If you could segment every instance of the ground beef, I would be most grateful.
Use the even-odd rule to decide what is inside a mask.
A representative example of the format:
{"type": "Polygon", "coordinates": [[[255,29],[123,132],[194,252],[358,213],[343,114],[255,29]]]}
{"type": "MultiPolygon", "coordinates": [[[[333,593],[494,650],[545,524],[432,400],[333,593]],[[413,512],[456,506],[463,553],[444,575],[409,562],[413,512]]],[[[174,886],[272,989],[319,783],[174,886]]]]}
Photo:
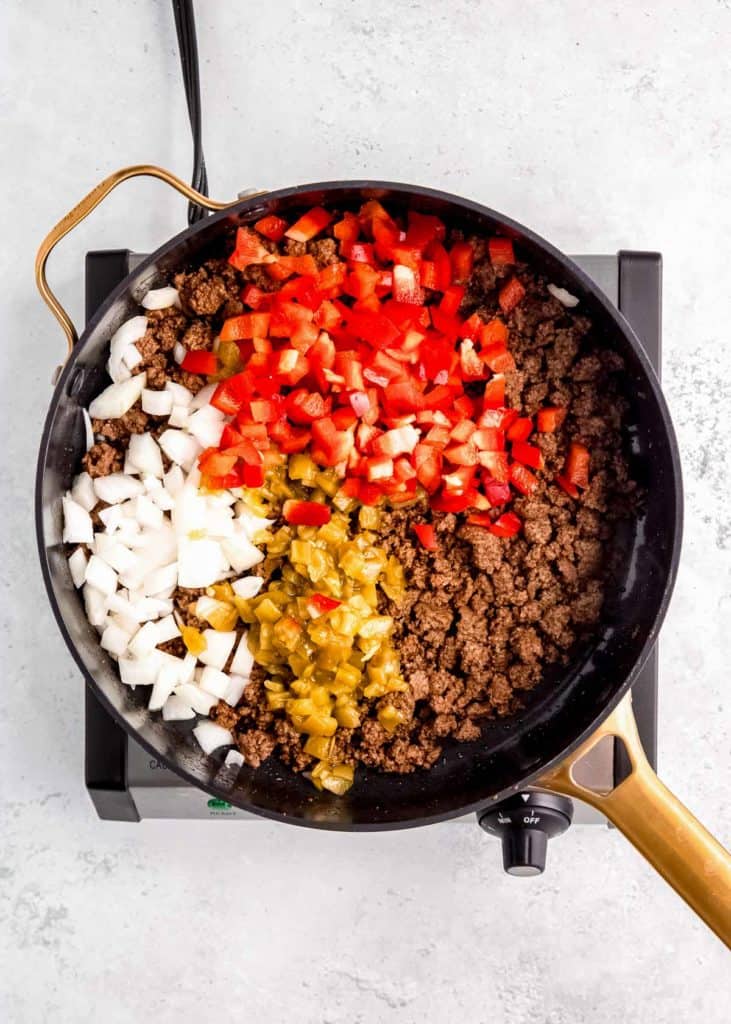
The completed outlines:
{"type": "Polygon", "coordinates": [[[106,476],[112,473],[121,471],[123,464],[123,454],[107,442],[99,442],[94,444],[84,456],[82,460],[83,469],[93,478],[106,476]]]}

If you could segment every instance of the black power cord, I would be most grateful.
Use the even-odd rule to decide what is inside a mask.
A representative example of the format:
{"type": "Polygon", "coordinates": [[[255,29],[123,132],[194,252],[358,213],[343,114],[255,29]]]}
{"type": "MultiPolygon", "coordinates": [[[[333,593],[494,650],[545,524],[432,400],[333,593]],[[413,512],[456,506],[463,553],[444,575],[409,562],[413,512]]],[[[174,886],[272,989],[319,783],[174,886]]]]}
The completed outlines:
{"type": "MultiPolygon", "coordinates": [[[[193,4],[192,0],[172,0],[179,47],[181,65],[194,146],[194,162],[191,186],[202,194],[208,196],[208,181],[202,145],[202,121],[198,53],[193,4]]],[[[207,210],[191,201],[188,208],[188,223],[192,225],[207,215],[207,210]]]]}

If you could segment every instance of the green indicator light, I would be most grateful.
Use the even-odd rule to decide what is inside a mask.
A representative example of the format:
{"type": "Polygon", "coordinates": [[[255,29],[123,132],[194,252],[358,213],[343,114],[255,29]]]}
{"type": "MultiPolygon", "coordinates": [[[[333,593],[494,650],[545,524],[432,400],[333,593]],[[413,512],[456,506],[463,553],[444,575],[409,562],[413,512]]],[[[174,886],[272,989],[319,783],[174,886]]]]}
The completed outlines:
{"type": "Polygon", "coordinates": [[[208,808],[218,810],[224,810],[231,809],[232,805],[224,800],[217,798],[210,798],[207,803],[208,808]]]}

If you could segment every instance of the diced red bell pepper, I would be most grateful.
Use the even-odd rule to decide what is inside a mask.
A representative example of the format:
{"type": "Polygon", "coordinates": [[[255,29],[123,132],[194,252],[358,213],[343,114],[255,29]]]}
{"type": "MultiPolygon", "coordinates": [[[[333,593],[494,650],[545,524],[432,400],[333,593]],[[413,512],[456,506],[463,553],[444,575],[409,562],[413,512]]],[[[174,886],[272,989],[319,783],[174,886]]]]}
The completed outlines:
{"type": "Polygon", "coordinates": [[[248,283],[241,291],[241,300],[252,309],[264,311],[269,308],[272,296],[252,283],[248,283]]]}
{"type": "Polygon", "coordinates": [[[401,481],[409,481],[416,478],[416,472],[410,460],[405,456],[400,456],[394,463],[394,477],[401,481]]]}
{"type": "Polygon", "coordinates": [[[257,488],[263,486],[264,480],[264,468],[260,465],[253,465],[245,463],[242,472],[243,486],[251,488],[257,488]]]}
{"type": "Polygon", "coordinates": [[[307,242],[321,232],[333,220],[333,215],[322,207],[314,207],[301,217],[289,228],[285,232],[285,236],[299,242],[307,242]]]}
{"type": "Polygon", "coordinates": [[[285,420],[281,420],[269,425],[269,436],[275,441],[280,451],[284,454],[290,454],[303,451],[310,445],[311,439],[310,429],[295,429],[285,420]]]}
{"type": "Polygon", "coordinates": [[[240,409],[243,403],[252,394],[252,385],[246,373],[235,375],[220,382],[211,398],[210,404],[227,415],[235,415],[240,409]]]}
{"type": "Polygon", "coordinates": [[[347,276],[347,265],[344,263],[332,263],[320,270],[317,274],[315,279],[315,283],[318,290],[331,298],[337,297],[341,292],[347,276]]]}
{"type": "Polygon", "coordinates": [[[496,427],[480,427],[472,433],[471,440],[481,451],[491,451],[495,452],[504,450],[505,442],[503,431],[496,427]]]}
{"type": "Polygon", "coordinates": [[[563,475],[558,475],[556,478],[556,482],[568,495],[574,499],[579,499],[579,491],[577,487],[563,475]]]}
{"type": "Polygon", "coordinates": [[[404,454],[409,454],[413,452],[420,438],[420,431],[409,425],[394,429],[388,430],[373,441],[373,453],[379,455],[385,455],[391,458],[404,454]]]}
{"type": "Polygon", "coordinates": [[[507,429],[507,439],[512,442],[521,441],[526,441],[533,431],[533,425],[532,420],[528,417],[518,417],[507,429]]]}
{"type": "Polygon", "coordinates": [[[287,396],[285,404],[288,417],[296,424],[305,425],[327,415],[328,410],[325,400],[321,394],[315,392],[311,393],[302,388],[292,392],[287,396]]]}
{"type": "Polygon", "coordinates": [[[438,488],[441,479],[442,467],[442,455],[432,444],[416,444],[413,455],[417,478],[419,482],[430,495],[438,488]]]}
{"type": "Polygon", "coordinates": [[[463,394],[454,400],[453,406],[456,413],[464,418],[472,419],[475,412],[475,402],[471,399],[469,395],[463,394]]]}
{"type": "Polygon", "coordinates": [[[433,290],[437,289],[437,274],[435,265],[433,261],[421,260],[418,267],[420,283],[423,288],[427,288],[433,290]]]}
{"type": "Polygon", "coordinates": [[[221,341],[232,341],[248,339],[256,337],[266,337],[269,328],[270,316],[269,312],[256,312],[243,314],[225,320],[221,328],[220,337],[221,341]]]}
{"type": "Polygon", "coordinates": [[[473,505],[474,494],[469,492],[462,494],[452,494],[442,493],[432,498],[431,503],[431,507],[436,510],[451,513],[457,513],[462,512],[473,505]]]}
{"type": "Polygon", "coordinates": [[[269,399],[252,399],[250,403],[251,414],[255,422],[263,424],[271,423],[281,417],[281,402],[276,402],[273,397],[269,399]]]}
{"type": "Polygon", "coordinates": [[[348,329],[357,337],[361,338],[377,348],[383,348],[393,344],[400,336],[399,330],[389,318],[380,312],[366,312],[355,313],[349,318],[348,329]]]}
{"type": "Polygon", "coordinates": [[[271,338],[290,337],[300,324],[312,321],[314,315],[312,310],[293,301],[283,300],[278,297],[273,304],[270,317],[269,334],[271,338]]]}
{"type": "Polygon", "coordinates": [[[508,342],[509,332],[507,327],[502,320],[495,318],[481,326],[479,335],[480,341],[483,346],[487,346],[492,344],[501,343],[506,347],[508,342]]]}
{"type": "Polygon", "coordinates": [[[342,318],[336,306],[330,300],[324,300],[315,313],[314,322],[319,328],[327,331],[331,331],[338,327],[341,322],[342,318]]]}
{"type": "Polygon", "coordinates": [[[255,229],[261,234],[272,241],[279,242],[282,238],[287,228],[287,222],[283,219],[274,215],[270,215],[261,219],[255,223],[255,229]]]}
{"type": "Polygon", "coordinates": [[[461,342],[460,349],[460,363],[463,376],[466,380],[476,380],[484,378],[486,374],[485,366],[481,357],[477,353],[474,348],[474,343],[469,339],[465,339],[461,342]]]}
{"type": "Polygon", "coordinates": [[[374,246],[370,243],[358,242],[343,242],[340,247],[340,253],[343,258],[358,263],[374,264],[375,260],[374,246]]]}
{"type": "Polygon", "coordinates": [[[499,537],[508,538],[516,535],[521,529],[522,523],[518,516],[512,512],[506,512],[499,516],[488,528],[491,533],[499,537]]]}
{"type": "Polygon", "coordinates": [[[466,419],[460,421],[451,429],[450,436],[452,440],[462,443],[472,439],[474,442],[474,435],[477,428],[475,423],[470,420],[466,419]]]}
{"type": "Polygon", "coordinates": [[[266,268],[268,276],[277,281],[283,281],[295,274],[313,277],[318,276],[318,267],[316,262],[310,254],[300,256],[282,256],[278,258],[276,263],[272,263],[266,268]]]}
{"type": "Polygon", "coordinates": [[[396,301],[414,305],[422,305],[424,297],[423,292],[419,284],[417,272],[413,269],[403,264],[395,263],[392,270],[393,278],[393,296],[396,301]]]}
{"type": "Polygon", "coordinates": [[[313,450],[313,458],[316,452],[321,462],[327,466],[335,466],[348,457],[353,447],[353,437],[351,432],[346,430],[342,431],[338,430],[336,425],[330,417],[325,417],[315,421],[312,426],[313,450]]]}
{"type": "MultiPolygon", "coordinates": [[[[403,415],[413,413],[424,407],[424,396],[416,382],[411,379],[405,379],[390,382],[383,398],[386,407],[392,415],[403,415]]],[[[377,353],[374,365],[379,356],[383,353],[377,353]]]]}
{"type": "Polygon", "coordinates": [[[356,426],[358,419],[352,409],[347,407],[341,407],[336,409],[331,413],[331,417],[338,430],[344,431],[356,426]]]}
{"type": "Polygon", "coordinates": [[[308,611],[312,609],[317,616],[327,613],[337,608],[341,605],[341,601],[330,596],[319,593],[313,593],[307,600],[308,611]]]}
{"type": "Polygon", "coordinates": [[[340,242],[355,242],[359,235],[360,231],[360,223],[358,217],[350,212],[346,211],[343,216],[342,220],[337,222],[333,227],[333,234],[340,242]]]}
{"type": "Polygon", "coordinates": [[[501,237],[494,237],[489,239],[488,244],[488,249],[491,263],[495,266],[511,265],[515,263],[515,258],[512,240],[501,237]]]}
{"type": "Polygon", "coordinates": [[[455,465],[462,466],[477,466],[479,459],[479,453],[477,447],[471,441],[458,445],[454,445],[449,447],[444,450],[444,457],[455,465]]]}
{"type": "Polygon", "coordinates": [[[379,282],[379,272],[369,265],[362,263],[353,264],[351,272],[347,276],[344,283],[345,291],[357,300],[363,300],[373,295],[379,282]]]}
{"type": "Polygon", "coordinates": [[[516,441],[512,446],[511,453],[512,457],[520,463],[533,469],[540,470],[544,468],[544,460],[541,449],[524,441],[516,441]]]}
{"type": "Polygon", "coordinates": [[[495,373],[503,374],[514,370],[516,367],[515,361],[512,355],[502,342],[483,346],[480,354],[486,365],[495,373]]]}
{"type": "Polygon", "coordinates": [[[362,504],[372,506],[377,504],[381,501],[382,494],[378,485],[363,480],[360,483],[358,491],[358,499],[362,504]]]}
{"type": "Polygon", "coordinates": [[[429,309],[434,328],[446,337],[452,344],[461,333],[461,321],[457,316],[446,313],[436,306],[431,306],[429,309]]]}
{"type": "Polygon", "coordinates": [[[490,477],[483,481],[483,488],[485,495],[491,506],[499,506],[508,502],[511,498],[511,491],[508,483],[499,481],[490,477]]]}
{"type": "Polygon", "coordinates": [[[405,241],[407,245],[423,250],[435,239],[443,240],[446,234],[445,224],[436,216],[424,214],[410,209],[408,215],[408,227],[405,241]]]}
{"type": "Polygon", "coordinates": [[[465,293],[465,286],[455,284],[448,287],[445,291],[439,304],[439,309],[443,312],[449,315],[455,315],[458,311],[465,293]]]}
{"type": "Polygon", "coordinates": [[[567,457],[563,475],[570,483],[580,488],[587,488],[589,484],[590,453],[586,446],[577,442],[572,442],[567,457]]]}
{"type": "Polygon", "coordinates": [[[503,451],[482,451],[479,456],[479,461],[487,470],[491,478],[500,483],[504,483],[508,481],[510,477],[509,463],[507,453],[503,451]]]}
{"type": "Polygon", "coordinates": [[[438,545],[435,530],[433,525],[429,523],[416,523],[413,527],[415,533],[422,547],[429,551],[433,551],[438,550],[438,545]]]}
{"type": "Polygon", "coordinates": [[[375,455],[367,458],[367,477],[370,482],[380,480],[389,479],[393,476],[394,468],[393,461],[389,456],[383,455],[375,455]]]}
{"type": "Polygon", "coordinates": [[[310,366],[308,358],[295,348],[284,348],[277,353],[273,368],[276,378],[286,385],[293,386],[309,373],[310,366]]]}
{"type": "Polygon", "coordinates": [[[214,375],[217,371],[218,367],[218,360],[216,354],[212,352],[200,350],[192,350],[187,352],[181,363],[181,368],[190,373],[208,376],[214,375]]]}
{"type": "Polygon", "coordinates": [[[505,379],[503,374],[495,374],[486,384],[483,396],[483,406],[487,409],[498,408],[503,406],[505,401],[505,379]]]}
{"type": "Polygon", "coordinates": [[[518,305],[525,295],[525,289],[521,283],[517,278],[513,277],[503,286],[498,295],[498,302],[503,312],[507,314],[518,305]]]}
{"type": "Polygon", "coordinates": [[[530,495],[538,484],[538,479],[526,467],[519,463],[513,461],[509,468],[509,476],[511,484],[522,493],[526,495],[530,495]]]}
{"type": "Polygon", "coordinates": [[[331,518],[331,513],[329,507],[318,502],[291,500],[284,501],[283,510],[284,520],[292,525],[318,526],[327,524],[331,518]]]}
{"type": "Polygon", "coordinates": [[[481,317],[477,313],[473,313],[469,318],[462,323],[460,335],[473,341],[477,340],[484,323],[481,317]]]}
{"type": "Polygon", "coordinates": [[[211,476],[219,477],[224,476],[232,472],[236,463],[237,459],[235,455],[222,454],[217,448],[213,447],[204,450],[199,456],[198,463],[201,472],[211,476]]]}
{"type": "Polygon", "coordinates": [[[567,409],[557,406],[548,406],[539,410],[537,414],[537,428],[540,433],[552,433],[559,429],[566,416],[567,409]]]}
{"type": "Polygon", "coordinates": [[[436,290],[444,292],[452,283],[452,265],[449,255],[443,245],[439,242],[435,242],[430,245],[425,254],[429,260],[433,261],[435,270],[436,281],[434,286],[436,290]]]}
{"type": "Polygon", "coordinates": [[[227,261],[237,269],[243,270],[248,266],[254,264],[265,264],[274,263],[277,257],[268,251],[257,234],[247,227],[240,227],[237,231],[235,250],[227,261]]]}
{"type": "Polygon", "coordinates": [[[468,242],[457,242],[452,247],[449,254],[452,268],[452,277],[454,282],[458,284],[465,284],[471,275],[474,261],[474,250],[472,245],[468,242]]]}

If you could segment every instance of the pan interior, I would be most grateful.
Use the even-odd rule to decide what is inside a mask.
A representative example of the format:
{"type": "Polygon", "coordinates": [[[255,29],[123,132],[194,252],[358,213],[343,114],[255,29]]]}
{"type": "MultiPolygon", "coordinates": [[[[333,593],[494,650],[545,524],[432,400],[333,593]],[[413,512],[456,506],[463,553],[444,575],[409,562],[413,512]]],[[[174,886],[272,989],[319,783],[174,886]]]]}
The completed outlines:
{"type": "Polygon", "coordinates": [[[91,321],[58,384],[44,432],[38,468],[37,495],[38,538],[45,578],[56,616],[70,648],[90,685],[121,724],[155,755],[188,780],[241,807],[295,823],[332,828],[389,828],[420,824],[467,811],[526,783],[590,731],[630,684],[654,640],[673,579],[680,528],[680,480],[672,430],[665,406],[646,358],[623,320],[576,266],[528,230],[476,204],[418,188],[360,183],[333,184],[288,190],[248,200],[180,234],[147,259],[113,293],[91,321]],[[256,771],[244,767],[233,784],[220,770],[221,757],[203,755],[186,729],[166,724],[146,710],[146,691],[132,691],[120,683],[115,665],[100,648],[96,632],[86,621],[82,602],[73,587],[61,539],[60,494],[69,486],[85,446],[81,409],[104,385],[108,338],[120,323],[138,312],[139,297],[183,266],[220,250],[224,236],[269,212],[290,216],[321,201],[351,209],[374,195],[396,209],[410,207],[440,215],[450,224],[489,235],[498,231],[511,237],[534,265],[580,298],[583,311],[592,319],[594,339],[624,355],[627,367],[628,443],[635,476],[648,496],[640,516],[619,538],[620,566],[606,602],[602,632],[594,645],[579,652],[570,667],[549,673],[516,716],[487,724],[479,742],[447,744],[437,765],[429,771],[402,776],[358,769],[355,785],[344,799],[315,791],[311,784],[273,759],[256,771]]]}

